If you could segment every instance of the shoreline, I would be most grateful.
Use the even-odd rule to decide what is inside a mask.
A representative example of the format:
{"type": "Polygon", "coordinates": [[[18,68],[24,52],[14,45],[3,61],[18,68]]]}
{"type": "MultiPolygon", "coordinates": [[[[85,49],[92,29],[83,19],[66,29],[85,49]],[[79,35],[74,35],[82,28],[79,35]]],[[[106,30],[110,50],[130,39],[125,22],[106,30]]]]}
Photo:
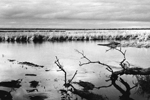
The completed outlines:
{"type": "Polygon", "coordinates": [[[126,47],[136,47],[140,48],[142,47],[149,48],[150,46],[150,30],[53,30],[49,31],[43,30],[38,30],[34,31],[30,30],[17,30],[11,31],[7,30],[9,31],[0,31],[0,42],[17,43],[35,43],[50,42],[69,42],[76,41],[74,42],[81,41],[81,42],[88,41],[123,41],[127,41],[121,46],[126,47]],[[129,40],[129,43],[126,43],[128,42],[129,40]],[[130,42],[131,41],[133,42],[130,42]]]}

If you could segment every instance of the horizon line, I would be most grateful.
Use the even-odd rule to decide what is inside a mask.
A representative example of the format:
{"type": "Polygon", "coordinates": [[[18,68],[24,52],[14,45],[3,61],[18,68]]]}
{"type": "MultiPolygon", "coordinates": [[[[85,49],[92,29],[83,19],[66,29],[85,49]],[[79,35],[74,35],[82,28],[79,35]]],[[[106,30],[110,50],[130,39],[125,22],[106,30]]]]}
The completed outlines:
{"type": "Polygon", "coordinates": [[[150,28],[0,28],[0,30],[150,30],[150,28]]]}

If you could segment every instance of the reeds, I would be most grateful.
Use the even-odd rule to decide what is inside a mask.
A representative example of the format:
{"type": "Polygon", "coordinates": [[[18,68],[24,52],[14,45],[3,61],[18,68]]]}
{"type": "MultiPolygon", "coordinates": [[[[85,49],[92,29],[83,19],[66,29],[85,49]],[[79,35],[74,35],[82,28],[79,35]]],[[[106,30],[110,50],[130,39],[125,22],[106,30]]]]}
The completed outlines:
{"type": "Polygon", "coordinates": [[[23,32],[19,31],[0,31],[0,42],[6,42],[4,41],[11,42],[39,42],[50,41],[55,42],[55,41],[59,42],[68,41],[94,41],[111,40],[116,40],[120,41],[125,40],[134,40],[145,41],[150,40],[150,30],[75,30],[57,31],[40,31],[36,30],[38,31],[21,31],[23,32]]]}

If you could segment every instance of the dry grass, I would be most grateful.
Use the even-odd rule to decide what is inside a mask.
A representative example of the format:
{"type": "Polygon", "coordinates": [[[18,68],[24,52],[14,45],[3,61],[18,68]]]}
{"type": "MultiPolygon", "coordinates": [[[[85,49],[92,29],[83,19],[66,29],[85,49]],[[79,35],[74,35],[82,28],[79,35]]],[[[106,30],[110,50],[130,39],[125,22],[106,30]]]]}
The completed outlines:
{"type": "Polygon", "coordinates": [[[56,41],[60,42],[65,41],[92,41],[109,40],[116,40],[120,41],[125,40],[132,40],[145,41],[150,40],[150,30],[75,30],[57,31],[41,31],[35,30],[37,31],[6,31],[0,32],[0,41],[17,42],[32,42],[30,41],[36,42],[51,41],[55,42],[56,41]]]}

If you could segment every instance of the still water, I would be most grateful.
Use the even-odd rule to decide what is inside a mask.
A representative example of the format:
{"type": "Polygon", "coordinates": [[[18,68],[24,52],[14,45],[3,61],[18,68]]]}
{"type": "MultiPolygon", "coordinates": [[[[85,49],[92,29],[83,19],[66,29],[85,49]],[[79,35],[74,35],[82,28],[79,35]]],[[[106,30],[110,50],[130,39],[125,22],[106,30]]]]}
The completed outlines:
{"type": "MultiPolygon", "coordinates": [[[[14,97],[13,100],[29,100],[28,95],[47,94],[48,98],[44,100],[60,100],[60,93],[57,91],[63,87],[64,81],[64,73],[59,71],[59,69],[54,62],[56,61],[56,56],[59,58],[60,62],[63,66],[67,73],[67,78],[69,79],[72,77],[76,70],[79,70],[73,81],[77,81],[81,80],[90,82],[97,86],[109,85],[111,83],[104,81],[109,78],[110,73],[106,70],[104,66],[96,64],[92,64],[81,66],[79,66],[79,61],[84,62],[87,60],[81,59],[82,55],[75,51],[83,51],[86,56],[92,61],[100,61],[107,64],[114,66],[114,70],[120,70],[119,62],[123,60],[123,55],[119,52],[115,50],[111,50],[107,52],[105,51],[110,48],[96,45],[101,42],[68,42],[58,43],[44,42],[46,43],[37,44],[31,43],[27,44],[9,43],[0,43],[0,56],[1,61],[0,66],[0,81],[3,81],[11,79],[23,79],[22,87],[15,91],[11,93],[14,97]],[[29,93],[25,92],[29,87],[28,81],[37,80],[40,82],[40,86],[38,88],[39,92],[29,93]],[[20,66],[22,65],[18,65],[18,62],[23,62],[25,61],[44,66],[45,67],[40,69],[38,68],[34,68],[26,66],[26,68],[20,66]],[[28,77],[24,74],[36,74],[36,77],[28,77]],[[8,62],[8,59],[12,59],[16,62],[8,62]]],[[[126,55],[127,60],[132,66],[130,67],[140,67],[145,68],[149,67],[150,63],[150,49],[140,48],[126,47],[121,50],[127,50],[126,55]]],[[[106,96],[107,96],[109,100],[118,100],[120,94],[118,90],[116,90],[113,86],[108,88],[103,88],[99,90],[96,89],[92,92],[106,96]]],[[[136,93],[134,89],[131,92],[131,97],[136,100],[147,100],[144,97],[136,93]]],[[[123,75],[122,78],[132,86],[132,81],[136,81],[136,77],[128,75],[127,76],[123,75]]],[[[1,90],[5,88],[0,87],[1,90]]],[[[43,100],[45,99],[40,99],[43,100]]]]}

